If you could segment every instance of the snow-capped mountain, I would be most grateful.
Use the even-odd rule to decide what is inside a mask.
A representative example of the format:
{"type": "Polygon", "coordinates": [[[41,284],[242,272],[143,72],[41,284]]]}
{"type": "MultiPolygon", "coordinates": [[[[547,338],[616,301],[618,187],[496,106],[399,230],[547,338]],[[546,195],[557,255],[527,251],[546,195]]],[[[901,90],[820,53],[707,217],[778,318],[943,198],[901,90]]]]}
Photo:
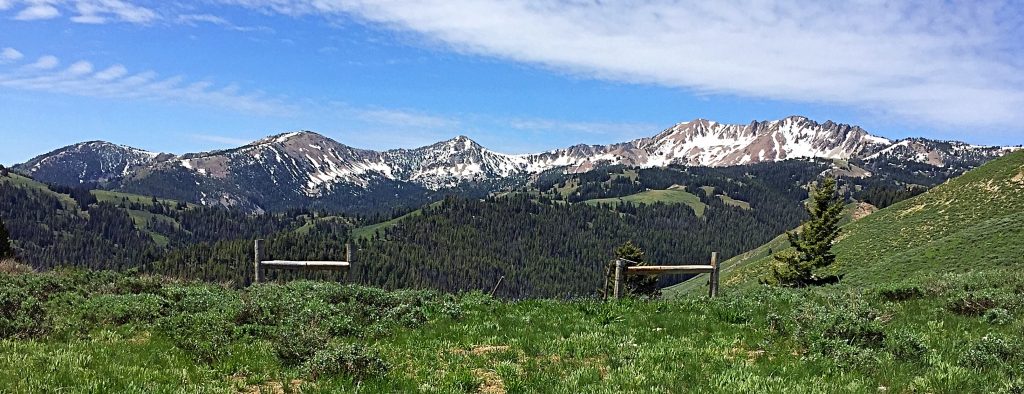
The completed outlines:
{"type": "Polygon", "coordinates": [[[526,170],[537,171],[562,166],[578,171],[585,171],[602,162],[643,167],[656,167],[677,164],[696,166],[725,166],[777,161],[795,158],[812,158],[849,159],[878,151],[892,144],[891,140],[871,135],[859,127],[835,123],[830,121],[820,124],[803,117],[794,116],[775,121],[753,122],[746,125],[727,124],[701,119],[677,124],[653,137],[640,139],[629,142],[604,146],[578,146],[537,155],[528,155],[521,157],[527,161],[526,170]]]}
{"type": "Polygon", "coordinates": [[[416,149],[399,149],[386,151],[384,154],[392,169],[391,175],[396,179],[406,180],[435,190],[440,188],[454,186],[463,181],[477,181],[508,177],[523,173],[523,167],[517,157],[489,151],[464,135],[452,139],[416,149]]]}
{"type": "Polygon", "coordinates": [[[132,170],[154,162],[161,154],[102,141],[90,141],[67,146],[37,157],[23,164],[16,166],[17,170],[31,174],[40,181],[58,184],[73,184],[106,182],[128,175],[132,170]]]}
{"type": "Polygon", "coordinates": [[[748,124],[726,124],[700,119],[677,124],[651,137],[607,145],[580,145],[534,154],[511,155],[490,151],[464,136],[418,148],[377,151],[353,148],[311,131],[300,131],[271,136],[235,149],[181,155],[159,154],[103,142],[87,142],[59,149],[13,168],[42,181],[63,184],[99,182],[113,188],[209,204],[248,206],[256,210],[272,206],[300,206],[342,199],[348,203],[401,196],[420,196],[458,185],[523,178],[553,169],[581,173],[600,165],[613,164],[654,168],[674,164],[693,166],[729,166],[803,158],[849,159],[873,163],[914,162],[940,167],[954,163],[969,168],[1006,153],[1008,148],[975,146],[957,142],[910,139],[895,142],[871,134],[857,126],[828,122],[818,123],[804,117],[794,116],[772,121],[754,121],[748,124]]]}
{"type": "Polygon", "coordinates": [[[894,143],[879,151],[866,157],[866,161],[914,162],[927,164],[938,167],[945,167],[953,165],[960,165],[972,167],[976,167],[991,159],[1021,148],[1019,147],[1001,147],[973,145],[955,141],[939,141],[920,138],[909,138],[894,143]]]}

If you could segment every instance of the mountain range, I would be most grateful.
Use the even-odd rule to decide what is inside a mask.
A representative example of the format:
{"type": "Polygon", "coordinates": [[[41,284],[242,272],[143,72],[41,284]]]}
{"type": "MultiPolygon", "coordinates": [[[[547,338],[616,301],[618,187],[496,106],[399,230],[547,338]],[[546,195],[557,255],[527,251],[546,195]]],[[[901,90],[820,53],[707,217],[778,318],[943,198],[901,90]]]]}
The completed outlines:
{"type": "Polygon", "coordinates": [[[858,162],[912,163],[938,167],[959,166],[970,169],[1014,149],[917,138],[894,141],[871,134],[857,126],[828,121],[820,123],[798,115],[779,120],[755,121],[745,125],[728,124],[702,119],[679,123],[651,137],[607,145],[578,145],[541,153],[513,155],[492,151],[463,136],[419,148],[378,151],[353,148],[311,131],[290,132],[267,137],[234,149],[178,155],[152,152],[102,141],[84,142],[61,148],[14,166],[14,170],[44,182],[65,185],[96,184],[104,188],[177,199],[209,205],[238,206],[256,211],[285,209],[304,205],[345,209],[418,204],[448,190],[457,189],[485,192],[501,187],[522,185],[532,176],[552,169],[570,173],[585,172],[603,165],[658,167],[673,165],[720,167],[805,158],[835,159],[858,162]]]}

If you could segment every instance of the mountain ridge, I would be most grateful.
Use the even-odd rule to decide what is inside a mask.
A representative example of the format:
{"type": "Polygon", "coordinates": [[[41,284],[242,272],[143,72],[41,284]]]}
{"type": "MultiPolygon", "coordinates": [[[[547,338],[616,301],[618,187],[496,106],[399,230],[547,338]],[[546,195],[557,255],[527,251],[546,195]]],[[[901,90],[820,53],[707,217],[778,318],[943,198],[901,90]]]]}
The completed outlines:
{"type": "Polygon", "coordinates": [[[272,135],[235,148],[177,155],[153,152],[97,140],[63,147],[12,168],[44,182],[63,184],[99,183],[132,190],[154,182],[151,177],[189,189],[197,189],[197,194],[167,196],[208,204],[237,205],[241,194],[251,194],[254,187],[277,189],[279,199],[319,199],[343,193],[352,198],[369,195],[361,192],[382,184],[391,189],[425,189],[416,193],[445,190],[465,185],[525,178],[555,169],[570,173],[585,172],[603,165],[620,165],[650,168],[672,165],[719,167],[806,158],[842,160],[909,161],[941,167],[965,158],[971,168],[1005,153],[1011,149],[923,139],[891,140],[873,135],[858,126],[827,121],[820,123],[802,116],[791,116],[778,120],[731,124],[702,119],[678,123],[653,136],[607,145],[579,145],[532,154],[506,154],[491,150],[463,135],[418,148],[402,148],[379,151],[352,147],[312,131],[302,130],[272,135]]]}

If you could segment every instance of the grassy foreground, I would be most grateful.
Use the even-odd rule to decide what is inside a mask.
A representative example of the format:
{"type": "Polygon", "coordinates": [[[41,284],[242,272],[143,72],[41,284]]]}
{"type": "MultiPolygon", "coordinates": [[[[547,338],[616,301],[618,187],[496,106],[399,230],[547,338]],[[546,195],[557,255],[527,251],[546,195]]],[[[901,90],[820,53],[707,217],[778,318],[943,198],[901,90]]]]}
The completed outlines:
{"type": "Polygon", "coordinates": [[[300,282],[261,285],[243,290],[102,272],[0,274],[0,392],[440,392],[444,393],[485,392],[880,392],[1022,392],[1024,386],[1024,273],[1009,268],[916,277],[896,284],[855,289],[830,287],[799,290],[756,287],[713,300],[695,297],[671,301],[498,301],[477,293],[454,296],[422,291],[392,292],[330,283],[300,282]]]}

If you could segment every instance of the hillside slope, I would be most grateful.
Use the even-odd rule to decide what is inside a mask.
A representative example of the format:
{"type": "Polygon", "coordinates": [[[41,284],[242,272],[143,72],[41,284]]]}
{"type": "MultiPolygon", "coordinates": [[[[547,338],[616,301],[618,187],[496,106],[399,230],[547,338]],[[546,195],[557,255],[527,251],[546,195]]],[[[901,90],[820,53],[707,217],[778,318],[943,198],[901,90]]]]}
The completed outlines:
{"type": "MultiPolygon", "coordinates": [[[[903,201],[846,226],[834,247],[838,262],[826,272],[843,275],[843,286],[860,286],[891,281],[922,274],[1024,265],[1024,152],[1016,152],[982,166],[916,197],[903,201]]],[[[724,262],[722,280],[725,287],[743,287],[756,284],[771,264],[770,251],[778,251],[787,246],[783,236],[759,248],[724,262]]],[[[700,287],[691,282],[674,290],[695,290],[700,287]]],[[[704,278],[693,278],[701,283],[704,278]]]]}

